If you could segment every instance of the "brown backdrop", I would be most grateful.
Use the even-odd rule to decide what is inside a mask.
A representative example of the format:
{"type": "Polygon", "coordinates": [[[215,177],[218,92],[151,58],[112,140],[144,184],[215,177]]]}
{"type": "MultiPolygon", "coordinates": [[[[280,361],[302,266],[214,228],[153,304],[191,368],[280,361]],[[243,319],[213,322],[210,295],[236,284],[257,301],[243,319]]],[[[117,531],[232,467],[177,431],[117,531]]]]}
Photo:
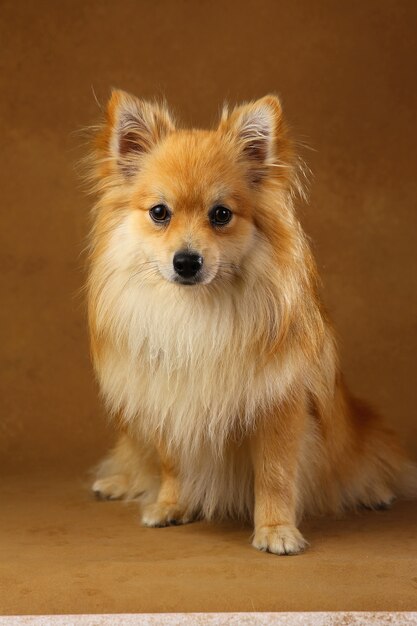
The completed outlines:
{"type": "Polygon", "coordinates": [[[85,151],[78,130],[94,122],[100,113],[92,90],[103,104],[112,85],[146,98],[163,94],[188,124],[209,125],[216,119],[221,102],[256,98],[272,91],[280,94],[296,136],[315,150],[304,152],[314,173],[309,206],[300,207],[301,218],[312,239],[324,283],[324,296],[340,335],[343,365],[354,390],[376,403],[417,453],[415,409],[417,403],[415,374],[416,332],[416,126],[417,95],[416,36],[417,2],[380,0],[337,2],[333,0],[257,1],[125,0],[121,2],[65,0],[1,1],[1,197],[0,261],[1,301],[1,456],[4,467],[17,471],[54,465],[86,467],[97,459],[110,439],[90,367],[83,300],[79,293],[84,280],[82,251],[88,227],[89,200],[83,193],[73,166],[85,151]]]}

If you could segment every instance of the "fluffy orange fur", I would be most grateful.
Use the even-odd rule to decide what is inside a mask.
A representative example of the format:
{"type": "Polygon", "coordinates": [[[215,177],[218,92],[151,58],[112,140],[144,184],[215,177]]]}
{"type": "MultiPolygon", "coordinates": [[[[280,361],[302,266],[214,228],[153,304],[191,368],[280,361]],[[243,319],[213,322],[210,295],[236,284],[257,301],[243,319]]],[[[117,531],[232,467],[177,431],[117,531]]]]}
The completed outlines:
{"type": "Polygon", "coordinates": [[[104,497],[141,498],[143,525],[162,526],[204,518],[231,516],[251,519],[254,524],[253,546],[278,554],[298,553],[307,544],[296,526],[304,514],[336,513],[351,508],[388,506],[396,495],[415,495],[416,471],[391,433],[370,408],[353,398],[345,387],[339,368],[334,333],[320,300],[316,265],[294,209],[294,198],[302,193],[302,169],[290,141],[278,98],[272,95],[223,113],[218,129],[207,131],[178,129],[166,106],[142,101],[116,90],[110,99],[105,120],[95,138],[91,176],[98,199],[93,215],[88,292],[92,355],[103,398],[124,431],[116,447],[100,466],[93,490],[104,497]],[[194,285],[180,283],[173,267],[173,256],[179,251],[196,252],[204,264],[194,285]],[[214,224],[210,217],[213,207],[226,207],[230,220],[224,224],[214,224]],[[162,206],[169,218],[158,224],[149,210],[162,206]]]}

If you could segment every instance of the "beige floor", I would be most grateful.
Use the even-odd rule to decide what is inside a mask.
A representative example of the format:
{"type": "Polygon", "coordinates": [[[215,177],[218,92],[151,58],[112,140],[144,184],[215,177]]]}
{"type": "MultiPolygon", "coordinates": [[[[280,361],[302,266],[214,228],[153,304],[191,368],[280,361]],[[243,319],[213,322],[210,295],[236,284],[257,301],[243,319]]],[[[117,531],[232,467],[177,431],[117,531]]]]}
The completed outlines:
{"type": "Polygon", "coordinates": [[[164,529],[144,529],[139,526],[137,505],[117,502],[98,502],[90,498],[84,477],[52,474],[42,476],[16,477],[2,480],[0,527],[0,614],[104,613],[210,611],[318,611],[337,610],[360,611],[412,611],[417,609],[417,503],[398,502],[389,512],[366,512],[341,520],[315,520],[304,524],[303,531],[311,543],[310,549],[300,557],[280,557],[256,552],[249,545],[250,529],[234,524],[211,525],[202,523],[164,529]]]}
{"type": "Polygon", "coordinates": [[[417,622],[417,612],[265,612],[229,613],[153,613],[82,615],[9,616],[0,618],[0,626],[142,626],[376,626],[415,626],[417,622]]]}

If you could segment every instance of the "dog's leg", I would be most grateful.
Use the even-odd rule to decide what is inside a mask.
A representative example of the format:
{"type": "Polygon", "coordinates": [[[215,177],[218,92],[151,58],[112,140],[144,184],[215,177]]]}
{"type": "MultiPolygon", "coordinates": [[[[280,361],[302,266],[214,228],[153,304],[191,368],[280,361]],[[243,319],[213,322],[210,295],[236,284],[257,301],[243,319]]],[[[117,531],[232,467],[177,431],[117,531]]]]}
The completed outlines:
{"type": "Polygon", "coordinates": [[[160,458],[161,470],[161,484],[158,496],[157,501],[144,507],[142,515],[142,525],[150,527],[162,527],[187,523],[189,520],[183,508],[179,503],[180,497],[180,486],[178,465],[163,445],[159,445],[158,450],[160,458]]]}
{"type": "Polygon", "coordinates": [[[93,492],[98,499],[106,500],[123,499],[140,499],[143,503],[155,501],[158,493],[160,472],[156,450],[143,442],[124,433],[120,436],[116,445],[95,470],[96,478],[92,486],[93,492]]]}
{"type": "Polygon", "coordinates": [[[297,471],[299,450],[306,416],[304,402],[298,400],[285,403],[276,410],[260,417],[258,428],[251,442],[251,448],[255,480],[255,512],[254,516],[255,528],[254,537],[252,545],[257,549],[281,555],[298,553],[305,547],[306,542],[296,526],[297,506],[297,471]]]}

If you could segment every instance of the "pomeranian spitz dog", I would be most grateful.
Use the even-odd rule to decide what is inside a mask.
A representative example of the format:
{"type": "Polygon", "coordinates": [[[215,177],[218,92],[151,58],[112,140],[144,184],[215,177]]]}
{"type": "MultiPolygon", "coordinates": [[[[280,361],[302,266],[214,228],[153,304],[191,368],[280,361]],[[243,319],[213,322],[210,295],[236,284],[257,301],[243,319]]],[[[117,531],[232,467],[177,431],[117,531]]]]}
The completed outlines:
{"type": "Polygon", "coordinates": [[[108,104],[106,118],[95,137],[92,174],[98,199],[93,215],[88,293],[92,354],[101,392],[123,431],[115,448],[99,467],[93,489],[102,498],[141,498],[142,525],[157,527],[203,519],[231,517],[249,519],[254,523],[253,547],[280,555],[299,553],[307,543],[296,526],[303,515],[334,513],[357,507],[384,508],[398,495],[409,496],[416,488],[416,472],[395,438],[370,408],[350,395],[340,374],[334,332],[320,300],[316,267],[306,238],[294,212],[294,198],[302,192],[302,171],[286,128],[279,100],[273,94],[224,112],[215,131],[178,129],[166,106],[143,101],[121,91],[114,91],[108,104]]]}

